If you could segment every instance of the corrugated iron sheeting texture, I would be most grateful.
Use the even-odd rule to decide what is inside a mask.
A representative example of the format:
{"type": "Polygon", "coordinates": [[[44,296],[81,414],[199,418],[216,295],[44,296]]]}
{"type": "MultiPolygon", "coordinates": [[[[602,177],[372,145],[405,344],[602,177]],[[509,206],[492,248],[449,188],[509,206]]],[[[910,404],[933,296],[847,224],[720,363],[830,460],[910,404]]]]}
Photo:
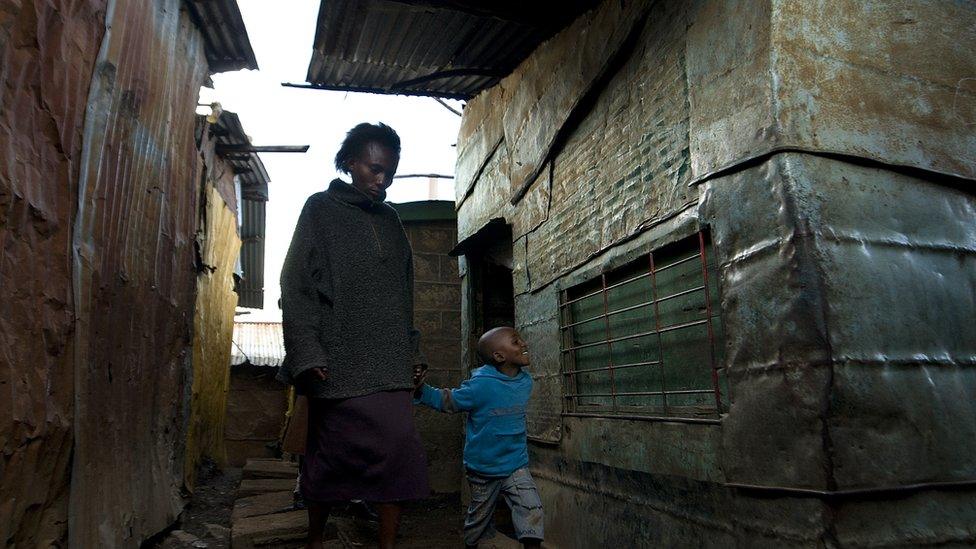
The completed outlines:
{"type": "Polygon", "coordinates": [[[238,322],[234,324],[233,337],[233,344],[230,350],[231,356],[231,365],[236,366],[246,363],[257,366],[280,367],[285,355],[282,331],[282,326],[280,322],[238,322]]]}
{"type": "Polygon", "coordinates": [[[426,1],[414,6],[409,2],[382,0],[328,0],[321,3],[316,34],[307,80],[314,84],[333,88],[413,95],[427,95],[466,99],[495,84],[563,25],[594,5],[594,1],[578,0],[562,3],[558,9],[525,6],[525,21],[476,13],[472,10],[448,9],[449,2],[426,1]],[[449,70],[466,70],[470,72],[408,85],[404,82],[449,70]],[[546,17],[538,16],[544,10],[546,17]]]}
{"type": "Polygon", "coordinates": [[[240,286],[240,298],[239,303],[240,307],[259,308],[264,308],[264,275],[266,220],[266,202],[243,199],[242,204],[242,225],[241,229],[242,245],[240,257],[243,274],[240,286]]]}
{"type": "Polygon", "coordinates": [[[64,545],[74,409],[73,394],[73,325],[74,307],[71,283],[71,231],[75,209],[77,159],[82,149],[82,133],[89,82],[104,30],[105,1],[26,0],[0,3],[0,261],[0,386],[3,392],[0,402],[0,545],[23,547],[64,545]]]}
{"type": "MultiPolygon", "coordinates": [[[[194,319],[193,358],[193,375],[184,474],[188,486],[194,486],[196,465],[203,456],[208,456],[222,466],[227,461],[224,440],[225,416],[229,386],[229,359],[235,312],[238,297],[234,290],[234,271],[240,248],[240,240],[237,233],[237,216],[226,203],[213,182],[208,182],[206,190],[205,220],[197,236],[203,265],[197,276],[197,292],[194,319]]],[[[224,178],[232,180],[233,174],[224,171],[224,178]]]]}
{"type": "Polygon", "coordinates": [[[212,72],[220,72],[258,68],[257,62],[246,32],[242,17],[235,0],[185,0],[185,7],[203,34],[206,45],[207,59],[212,72]]]}
{"type": "Polygon", "coordinates": [[[84,129],[84,146],[79,162],[78,210],[74,225],[75,365],[76,414],[68,545],[75,547],[109,547],[134,546],[172,523],[182,508],[183,450],[186,421],[185,401],[189,387],[191,331],[195,289],[194,248],[200,181],[193,129],[198,91],[208,74],[203,38],[176,0],[158,0],[152,3],[118,0],[109,3],[108,26],[95,66],[84,129]]]}

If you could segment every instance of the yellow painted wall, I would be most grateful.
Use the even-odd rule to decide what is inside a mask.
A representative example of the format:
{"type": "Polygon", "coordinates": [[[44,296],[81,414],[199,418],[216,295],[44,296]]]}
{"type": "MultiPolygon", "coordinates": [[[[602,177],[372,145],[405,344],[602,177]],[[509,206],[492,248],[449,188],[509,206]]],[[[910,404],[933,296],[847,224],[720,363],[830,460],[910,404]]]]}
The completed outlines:
{"type": "Polygon", "coordinates": [[[238,298],[233,289],[233,272],[241,245],[235,215],[214,187],[208,184],[206,192],[205,218],[198,234],[203,268],[197,277],[197,293],[194,320],[192,393],[186,451],[185,474],[186,487],[193,487],[196,467],[205,455],[222,465],[227,461],[224,443],[225,413],[229,386],[230,358],[235,310],[238,298]]]}

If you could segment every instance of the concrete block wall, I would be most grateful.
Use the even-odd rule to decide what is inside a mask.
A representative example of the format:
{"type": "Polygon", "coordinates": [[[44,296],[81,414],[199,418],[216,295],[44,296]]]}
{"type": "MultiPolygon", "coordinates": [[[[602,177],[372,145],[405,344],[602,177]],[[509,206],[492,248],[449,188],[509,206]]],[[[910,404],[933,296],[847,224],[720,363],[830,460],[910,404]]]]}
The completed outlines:
{"type": "Polygon", "coordinates": [[[976,110],[974,8],[971,3],[720,1],[690,2],[605,2],[542,46],[511,75],[467,104],[459,141],[458,190],[460,238],[466,238],[499,216],[512,225],[517,324],[531,340],[536,390],[529,418],[533,465],[549,513],[547,526],[553,547],[590,547],[625,541],[634,546],[723,546],[732,543],[778,546],[970,543],[976,540],[976,460],[965,444],[974,439],[973,363],[976,352],[973,198],[976,136],[971,130],[976,110]],[[730,372],[731,408],[716,426],[562,417],[557,312],[558,290],[704,227],[710,231],[719,265],[726,366],[730,372]],[[538,174],[522,195],[525,173],[538,174]],[[590,47],[595,35],[609,45],[590,47]]]}
{"type": "MultiPolygon", "coordinates": [[[[463,377],[461,370],[460,329],[460,283],[456,258],[449,257],[448,253],[456,243],[456,225],[452,220],[403,221],[413,251],[415,278],[414,286],[415,326],[422,333],[421,349],[429,363],[428,384],[444,387],[456,387],[463,377]]],[[[431,489],[437,493],[457,493],[460,489],[462,474],[461,455],[463,436],[461,415],[442,414],[425,408],[415,407],[415,419],[427,452],[431,489]]]]}

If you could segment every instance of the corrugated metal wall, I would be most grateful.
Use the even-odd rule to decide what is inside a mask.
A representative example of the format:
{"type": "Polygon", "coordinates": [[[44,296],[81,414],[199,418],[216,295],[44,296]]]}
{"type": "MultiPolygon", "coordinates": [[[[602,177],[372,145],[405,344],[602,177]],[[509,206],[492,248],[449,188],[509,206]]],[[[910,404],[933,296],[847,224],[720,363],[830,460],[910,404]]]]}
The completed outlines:
{"type": "MultiPolygon", "coordinates": [[[[587,103],[580,69],[607,62],[586,41],[601,38],[611,43],[616,29],[632,27],[634,18],[621,8],[642,3],[609,1],[548,42],[506,79],[467,104],[458,143],[458,217],[462,239],[502,217],[513,229],[515,320],[532,347],[534,387],[528,433],[546,444],[530,443],[530,459],[546,511],[547,543],[554,547],[650,546],[880,546],[970,544],[976,539],[974,360],[976,353],[976,201],[973,194],[976,109],[973,2],[850,1],[650,2],[650,18],[631,51],[587,103]],[[589,418],[566,415],[560,340],[559,292],[700,229],[709,229],[717,266],[731,409],[713,424],[682,424],[643,417],[589,418]],[[545,137],[561,134],[549,125],[574,120],[548,166],[523,197],[516,189],[545,137]]],[[[472,327],[477,284],[463,261],[465,299],[462,334],[472,327]]]]}
{"type": "Polygon", "coordinates": [[[197,225],[200,177],[193,127],[198,90],[208,73],[203,40],[177,0],[26,2],[0,5],[0,214],[0,288],[0,385],[9,396],[0,408],[0,543],[22,546],[65,545],[80,547],[134,546],[169,525],[181,510],[188,395],[190,390],[192,318],[196,287],[193,241],[197,225]]]}
{"type": "MultiPolygon", "coordinates": [[[[259,308],[264,308],[264,273],[266,210],[266,203],[262,201],[244,199],[241,206],[242,218],[242,233],[241,237],[243,242],[240,257],[243,278],[240,285],[240,306],[244,307],[259,308]]],[[[273,308],[278,304],[272,304],[273,308]]]]}
{"type": "Polygon", "coordinates": [[[189,390],[190,353],[195,284],[193,239],[196,228],[200,180],[193,129],[198,91],[208,72],[202,37],[183,11],[179,0],[158,0],[151,3],[123,0],[108,3],[107,30],[99,51],[90,88],[82,154],[78,163],[78,196],[73,245],[76,330],[75,365],[75,435],[68,542],[74,547],[132,546],[171,523],[182,507],[179,490],[183,477],[183,449],[186,424],[185,392],[189,390]]]}

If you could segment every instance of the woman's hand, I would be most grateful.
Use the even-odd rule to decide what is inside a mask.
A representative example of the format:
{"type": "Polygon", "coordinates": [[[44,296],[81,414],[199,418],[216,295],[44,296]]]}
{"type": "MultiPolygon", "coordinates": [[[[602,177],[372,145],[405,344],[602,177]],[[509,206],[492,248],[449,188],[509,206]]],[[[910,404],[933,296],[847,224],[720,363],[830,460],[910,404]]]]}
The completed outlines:
{"type": "Polygon", "coordinates": [[[425,364],[418,364],[413,366],[413,374],[414,398],[420,398],[421,391],[427,375],[428,366],[425,364]]]}
{"type": "Polygon", "coordinates": [[[329,377],[326,368],[310,368],[300,374],[299,379],[304,383],[309,383],[315,381],[324,381],[329,377]]]}

